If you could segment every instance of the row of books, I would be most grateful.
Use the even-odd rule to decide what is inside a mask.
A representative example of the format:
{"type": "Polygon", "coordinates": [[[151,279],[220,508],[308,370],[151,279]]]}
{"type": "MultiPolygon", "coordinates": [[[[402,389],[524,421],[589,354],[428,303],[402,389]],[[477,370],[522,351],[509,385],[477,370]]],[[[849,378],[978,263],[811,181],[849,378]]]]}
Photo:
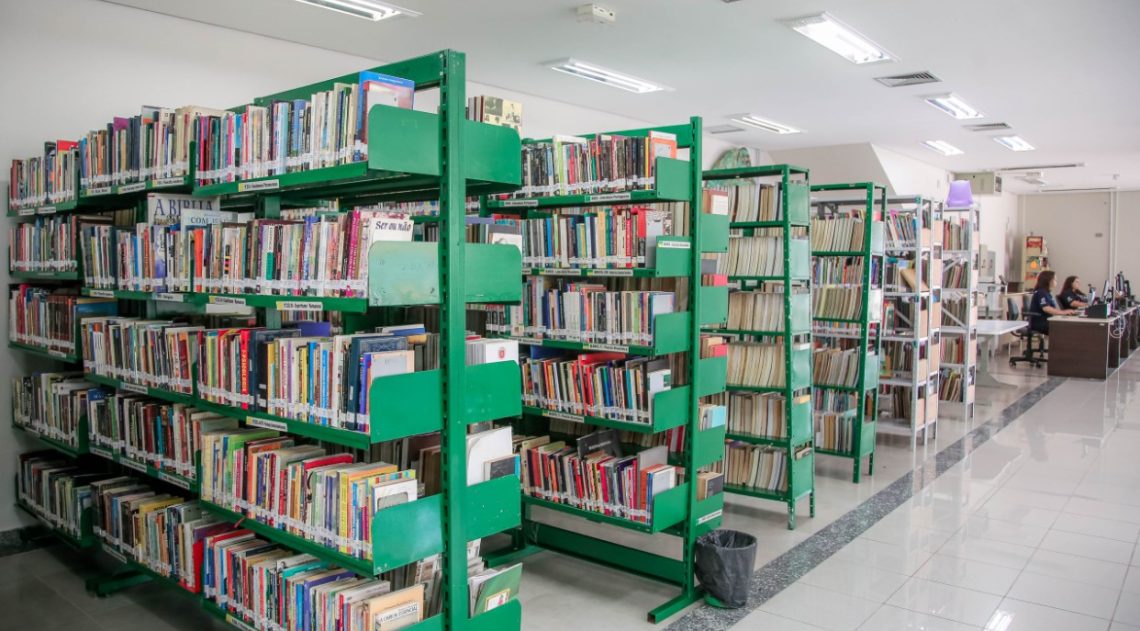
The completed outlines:
{"type": "Polygon", "coordinates": [[[785,449],[751,444],[739,441],[727,440],[725,446],[725,459],[715,463],[709,468],[713,471],[723,473],[725,484],[777,492],[787,491],[788,477],[787,454],[785,449]]]}
{"type": "Polygon", "coordinates": [[[9,341],[38,347],[48,351],[69,354],[76,351],[76,334],[80,319],[84,317],[116,313],[117,305],[114,300],[80,297],[71,289],[48,289],[24,284],[10,290],[8,307],[9,341]]]}
{"type": "Polygon", "coordinates": [[[811,249],[815,251],[862,251],[864,242],[865,222],[862,218],[854,217],[838,217],[834,218],[813,218],[810,227],[811,249]]]}
{"type": "Polygon", "coordinates": [[[926,283],[917,278],[914,260],[892,257],[887,257],[884,262],[883,287],[889,291],[910,292],[927,289],[926,283]]]}
{"type": "Polygon", "coordinates": [[[973,361],[973,358],[968,358],[967,353],[970,346],[969,340],[963,336],[944,336],[941,342],[941,360],[946,363],[963,364],[973,361]]]}
{"type": "Polygon", "coordinates": [[[859,365],[862,358],[861,350],[857,348],[844,349],[836,348],[816,348],[813,352],[813,381],[817,384],[857,387],[859,379],[859,365]]]}
{"type": "Polygon", "coordinates": [[[814,414],[815,436],[815,445],[820,449],[835,452],[850,453],[853,449],[854,431],[855,427],[854,417],[849,413],[825,411],[814,414]]]}
{"type": "Polygon", "coordinates": [[[727,431],[731,433],[778,438],[788,437],[788,418],[786,397],[779,393],[730,392],[728,396],[728,416],[727,431]]]}
{"type": "Polygon", "coordinates": [[[114,316],[110,317],[88,317],[83,319],[81,329],[83,367],[86,372],[132,384],[188,395],[193,393],[193,375],[199,352],[199,333],[205,329],[205,325],[169,320],[148,320],[114,316]]]}
{"type": "MultiPolygon", "coordinates": [[[[632,451],[640,451],[654,447],[666,447],[670,456],[677,456],[684,452],[685,425],[660,432],[648,433],[650,432],[620,431],[618,435],[619,441],[623,448],[628,448],[632,451]]],[[[564,440],[576,439],[597,432],[598,427],[585,423],[552,417],[549,422],[549,432],[564,440]]],[[[712,419],[717,417],[716,413],[708,413],[707,418],[712,419]]]]}
{"type": "Polygon", "coordinates": [[[656,157],[676,158],[677,140],[674,134],[658,131],[650,131],[647,136],[641,137],[601,134],[589,138],[576,136],[556,135],[549,141],[522,145],[522,189],[520,194],[524,196],[541,196],[606,193],[655,188],[656,157]]]}
{"type": "Polygon", "coordinates": [[[972,245],[970,241],[970,231],[966,221],[961,219],[957,221],[945,219],[943,225],[942,245],[944,250],[968,250],[972,249],[972,245]]]}
{"type": "Polygon", "coordinates": [[[970,323],[969,313],[971,310],[971,306],[967,296],[954,296],[944,295],[942,298],[942,312],[943,316],[942,323],[945,326],[960,326],[964,323],[970,323]]]}
{"type": "Polygon", "coordinates": [[[8,189],[9,210],[20,210],[73,201],[77,198],[77,143],[73,141],[59,140],[45,142],[43,154],[23,159],[15,159],[11,162],[8,189]]]}
{"type": "Polygon", "coordinates": [[[730,222],[758,222],[777,221],[782,218],[782,191],[780,185],[763,183],[756,181],[748,181],[731,186],[726,187],[728,215],[730,222]]]}
{"type": "Polygon", "coordinates": [[[964,289],[969,288],[969,284],[971,280],[967,262],[961,259],[944,261],[942,287],[950,289],[964,289]]]}
{"type": "Polygon", "coordinates": [[[962,371],[957,371],[946,368],[940,370],[939,399],[945,401],[962,401],[964,392],[963,393],[964,381],[962,371]]]}
{"type": "Polygon", "coordinates": [[[190,146],[200,116],[219,111],[190,106],[175,109],[149,106],[143,106],[139,115],[128,117],[115,117],[103,127],[91,131],[78,141],[80,188],[86,194],[109,192],[109,187],[142,182],[172,179],[174,184],[180,184],[190,170],[190,146]]]}
{"type": "Polygon", "coordinates": [[[817,258],[813,261],[812,272],[812,280],[815,285],[841,284],[850,285],[859,285],[863,283],[864,275],[864,259],[860,258],[847,259],[832,257],[817,258]]]}
{"type": "Polygon", "coordinates": [[[753,290],[755,291],[736,291],[729,294],[727,329],[732,330],[761,331],[784,331],[784,303],[786,294],[781,291],[753,290]]]}
{"type": "Polygon", "coordinates": [[[523,404],[553,411],[644,424],[653,423],[654,395],[671,388],[672,376],[669,358],[629,358],[622,353],[586,353],[572,357],[560,356],[537,359],[523,358],[522,365],[523,404]]]}
{"type": "Polygon", "coordinates": [[[469,97],[467,104],[467,119],[479,122],[512,128],[519,132],[521,126],[523,106],[519,103],[498,97],[484,95],[469,97]]]}
{"type": "Polygon", "coordinates": [[[664,446],[650,448],[633,455],[623,455],[617,430],[602,430],[579,438],[575,447],[563,441],[553,441],[550,436],[522,437],[516,441],[521,461],[523,475],[522,488],[524,494],[557,504],[567,505],[577,509],[640,523],[652,523],[654,497],[678,485],[679,468],[667,464],[668,452],[664,446]]]}
{"type": "Polygon", "coordinates": [[[735,386],[758,387],[783,387],[786,379],[786,370],[784,358],[784,344],[753,342],[734,342],[728,345],[727,383],[735,386]]]}
{"type": "Polygon", "coordinates": [[[92,505],[93,492],[91,485],[93,481],[108,476],[84,472],[71,461],[63,459],[56,452],[34,452],[20,454],[17,471],[17,499],[47,524],[75,538],[80,538],[88,534],[83,530],[84,516],[92,505]]]}
{"type": "Polygon", "coordinates": [[[880,353],[880,375],[885,378],[897,377],[908,378],[913,375],[916,369],[915,362],[918,358],[916,351],[916,343],[901,341],[884,341],[880,353]]]}
{"type": "Polygon", "coordinates": [[[12,420],[14,425],[37,432],[41,435],[77,449],[80,444],[80,433],[82,420],[87,411],[87,402],[93,385],[83,380],[81,372],[56,372],[14,377],[11,381],[12,405],[12,420]]]}
{"type": "Polygon", "coordinates": [[[200,185],[274,176],[358,162],[367,158],[369,138],[368,114],[373,106],[382,105],[413,109],[415,85],[409,80],[364,70],[353,83],[334,83],[331,90],[317,91],[305,99],[276,100],[264,105],[247,105],[237,111],[212,112],[199,118],[194,137],[197,142],[198,165],[197,178],[200,185]]]}
{"type": "Polygon", "coordinates": [[[47,217],[37,217],[34,221],[18,223],[9,228],[10,264],[9,269],[13,271],[66,272],[77,270],[75,243],[77,232],[77,220],[75,216],[51,216],[47,217]]]}
{"type": "Polygon", "coordinates": [[[815,285],[813,289],[813,317],[850,320],[858,320],[862,314],[864,288],[860,285],[815,285]]]}
{"type": "Polygon", "coordinates": [[[208,432],[237,429],[239,421],[183,404],[169,403],[134,394],[111,391],[107,389],[93,388],[88,392],[87,415],[91,449],[104,451],[191,480],[197,480],[197,465],[202,435],[208,432]]]}
{"type": "Polygon", "coordinates": [[[886,240],[892,247],[907,248],[913,248],[917,243],[919,236],[919,219],[914,212],[892,210],[888,212],[883,222],[886,240]]]}
{"type": "MultiPolygon", "coordinates": [[[[580,268],[618,268],[655,267],[657,247],[688,246],[688,242],[658,244],[658,237],[666,235],[667,217],[663,212],[644,206],[615,206],[587,211],[572,209],[561,209],[558,214],[550,217],[521,220],[523,263],[525,267],[580,268]]],[[[506,230],[493,225],[490,230],[506,230]]]]}
{"type": "Polygon", "coordinates": [[[718,255],[719,262],[718,272],[730,276],[778,276],[784,273],[784,239],[780,237],[757,237],[737,236],[730,237],[727,255],[718,255]]]}
{"type": "Polygon", "coordinates": [[[666,291],[612,291],[604,283],[567,281],[542,277],[532,277],[525,280],[523,288],[523,299],[520,312],[521,322],[512,322],[511,325],[521,325],[526,336],[548,339],[626,345],[649,345],[653,343],[656,316],[674,312],[677,308],[675,292],[666,291]]]}

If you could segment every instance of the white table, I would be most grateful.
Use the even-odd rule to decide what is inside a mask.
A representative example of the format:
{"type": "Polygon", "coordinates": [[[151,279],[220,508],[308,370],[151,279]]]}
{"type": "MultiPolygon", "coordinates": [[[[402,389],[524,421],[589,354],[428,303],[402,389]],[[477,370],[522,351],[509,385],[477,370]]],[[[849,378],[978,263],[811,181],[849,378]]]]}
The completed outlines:
{"type": "Polygon", "coordinates": [[[975,384],[984,387],[1013,388],[1017,386],[1004,382],[994,377],[990,371],[990,354],[995,351],[999,337],[1027,327],[1027,322],[1023,320],[977,320],[977,334],[984,342],[980,353],[978,369],[975,384]]]}

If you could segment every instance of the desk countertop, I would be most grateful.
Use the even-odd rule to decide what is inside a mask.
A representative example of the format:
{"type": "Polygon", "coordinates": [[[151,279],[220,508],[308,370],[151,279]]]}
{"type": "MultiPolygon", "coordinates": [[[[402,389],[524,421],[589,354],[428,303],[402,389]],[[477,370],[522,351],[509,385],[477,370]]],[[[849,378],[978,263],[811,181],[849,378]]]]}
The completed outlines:
{"type": "Polygon", "coordinates": [[[1049,322],[1072,322],[1094,324],[1102,324],[1109,323],[1121,317],[1120,314],[1115,314],[1109,318],[1092,318],[1076,316],[1054,316],[1049,318],[1049,322]]]}
{"type": "Polygon", "coordinates": [[[981,319],[977,321],[977,333],[981,336],[998,336],[1016,331],[1027,327],[1027,322],[1023,320],[987,320],[981,319]]]}

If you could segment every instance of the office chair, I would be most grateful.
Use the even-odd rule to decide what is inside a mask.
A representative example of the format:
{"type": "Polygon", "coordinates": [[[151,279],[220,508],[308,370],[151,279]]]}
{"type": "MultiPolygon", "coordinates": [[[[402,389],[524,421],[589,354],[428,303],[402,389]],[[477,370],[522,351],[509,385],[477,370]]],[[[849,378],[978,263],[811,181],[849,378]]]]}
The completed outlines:
{"type": "MultiPolygon", "coordinates": [[[[1040,368],[1047,361],[1047,349],[1045,345],[1045,335],[1028,327],[1014,332],[1013,335],[1021,340],[1025,345],[1021,356],[1010,357],[1010,366],[1015,368],[1018,363],[1025,362],[1036,368],[1040,368]],[[1037,347],[1034,346],[1034,340],[1038,341],[1037,347]]],[[[1021,310],[1012,298],[1007,298],[1007,305],[1010,320],[1020,320],[1023,316],[1021,310]]],[[[1029,319],[1028,314],[1024,314],[1025,320],[1029,319]]]]}

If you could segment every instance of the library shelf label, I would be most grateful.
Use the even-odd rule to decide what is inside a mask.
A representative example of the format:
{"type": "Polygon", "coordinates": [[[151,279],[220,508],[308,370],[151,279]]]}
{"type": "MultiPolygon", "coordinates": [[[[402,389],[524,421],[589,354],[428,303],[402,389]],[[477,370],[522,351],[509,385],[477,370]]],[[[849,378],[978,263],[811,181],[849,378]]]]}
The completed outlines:
{"type": "Polygon", "coordinates": [[[501,201],[501,206],[510,208],[517,207],[538,207],[538,200],[532,199],[515,199],[513,200],[505,200],[501,201]]]}
{"type": "Polygon", "coordinates": [[[176,176],[172,177],[162,178],[153,181],[152,187],[154,188],[174,186],[180,185],[184,183],[184,178],[181,176],[176,176]]]}
{"type": "Polygon", "coordinates": [[[115,298],[115,294],[113,290],[97,290],[93,289],[87,291],[87,295],[91,297],[110,298],[115,298]]]}
{"type": "Polygon", "coordinates": [[[702,525],[717,518],[721,517],[723,513],[723,509],[718,509],[701,517],[697,521],[697,525],[702,525]]]}
{"type": "Polygon", "coordinates": [[[120,194],[125,194],[132,193],[144,190],[146,187],[146,182],[138,182],[131,184],[120,186],[118,190],[120,194]]]}
{"type": "Polygon", "coordinates": [[[36,214],[45,215],[55,214],[57,212],[57,208],[54,206],[47,206],[38,208],[35,212],[36,214]]]}
{"type": "Polygon", "coordinates": [[[119,387],[123,390],[140,394],[144,394],[144,395],[148,393],[148,387],[139,384],[125,383],[121,383],[119,387]]]}
{"type": "Polygon", "coordinates": [[[166,472],[158,472],[158,479],[183,489],[188,491],[190,487],[188,481],[187,481],[179,477],[166,472]]]}
{"type": "Polygon", "coordinates": [[[658,248],[678,249],[691,249],[691,243],[688,241],[660,241],[656,244],[658,248]]]}
{"type": "Polygon", "coordinates": [[[138,471],[145,474],[148,473],[147,465],[127,458],[123,458],[118,461],[124,467],[138,471]]]}
{"type": "Polygon", "coordinates": [[[234,305],[246,305],[246,298],[225,296],[210,296],[209,300],[211,304],[234,305]]]}
{"type": "Polygon", "coordinates": [[[279,180],[275,179],[268,180],[249,182],[245,182],[239,183],[238,188],[239,192],[246,192],[278,189],[280,186],[279,180]]]}
{"type": "Polygon", "coordinates": [[[153,296],[154,301],[173,302],[185,302],[185,297],[182,293],[162,292],[156,292],[153,296]]]}
{"type": "Polygon", "coordinates": [[[246,418],[247,425],[267,429],[284,432],[288,431],[288,426],[286,422],[270,420],[251,416],[246,418]]]}
{"type": "Polygon", "coordinates": [[[587,198],[589,202],[602,202],[627,201],[631,199],[631,194],[628,192],[623,192],[621,193],[616,193],[594,194],[588,195],[587,198]]]}
{"type": "Polygon", "coordinates": [[[299,311],[323,311],[323,303],[311,301],[278,301],[276,304],[276,310],[299,311]]]}
{"type": "Polygon", "coordinates": [[[18,211],[18,216],[31,216],[36,214],[36,208],[23,208],[18,211]]]}

